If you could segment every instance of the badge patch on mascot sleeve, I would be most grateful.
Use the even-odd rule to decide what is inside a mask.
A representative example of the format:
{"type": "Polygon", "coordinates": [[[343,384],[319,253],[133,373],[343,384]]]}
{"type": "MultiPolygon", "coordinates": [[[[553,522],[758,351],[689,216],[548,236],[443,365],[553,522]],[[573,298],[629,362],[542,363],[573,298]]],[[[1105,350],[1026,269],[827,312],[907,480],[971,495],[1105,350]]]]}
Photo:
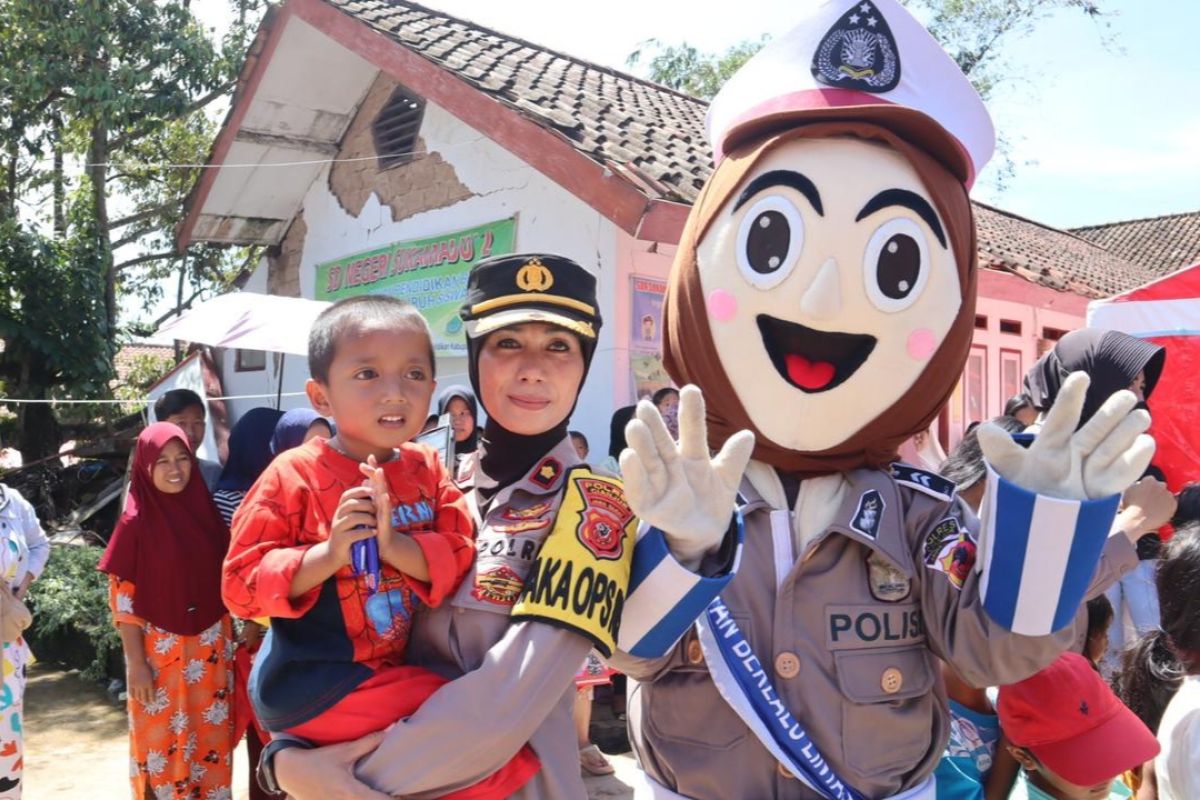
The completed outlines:
{"type": "Polygon", "coordinates": [[[529,618],[572,630],[590,639],[603,656],[610,656],[614,648],[622,609],[629,583],[636,532],[637,520],[626,503],[620,481],[592,473],[585,468],[573,468],[565,481],[564,496],[553,527],[543,544],[512,614],[513,619],[529,618]]]}

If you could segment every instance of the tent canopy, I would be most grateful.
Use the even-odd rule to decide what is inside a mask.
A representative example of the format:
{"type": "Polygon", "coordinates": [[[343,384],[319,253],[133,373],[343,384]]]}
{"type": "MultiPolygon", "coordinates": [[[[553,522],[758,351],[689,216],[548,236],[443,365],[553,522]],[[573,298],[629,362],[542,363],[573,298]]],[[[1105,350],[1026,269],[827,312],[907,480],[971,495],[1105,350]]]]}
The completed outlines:
{"type": "Polygon", "coordinates": [[[278,352],[305,356],[308,350],[308,335],[314,320],[330,303],[322,301],[245,292],[233,292],[205,301],[159,329],[158,334],[180,340],[218,347],[278,352]]]}
{"type": "Polygon", "coordinates": [[[1185,483],[1200,480],[1200,405],[1191,384],[1200,369],[1200,263],[1105,300],[1094,301],[1088,306],[1087,323],[1089,327],[1118,330],[1166,347],[1167,354],[1163,372],[1149,402],[1153,419],[1151,433],[1156,439],[1158,449],[1153,462],[1164,471],[1171,489],[1176,491],[1185,483]]]}

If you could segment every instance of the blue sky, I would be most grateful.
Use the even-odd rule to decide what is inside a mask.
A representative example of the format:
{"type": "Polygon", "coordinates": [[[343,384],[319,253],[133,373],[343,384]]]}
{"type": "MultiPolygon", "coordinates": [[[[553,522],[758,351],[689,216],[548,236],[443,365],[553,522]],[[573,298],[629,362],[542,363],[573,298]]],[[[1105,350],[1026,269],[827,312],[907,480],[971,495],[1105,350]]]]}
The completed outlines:
{"type": "MultiPolygon", "coordinates": [[[[1001,87],[989,104],[996,126],[1009,138],[1018,173],[1001,192],[985,171],[974,192],[977,199],[1052,225],[1066,227],[1200,209],[1200,47],[1200,3],[1195,0],[1098,0],[1116,13],[1109,33],[1116,46],[1106,46],[1099,30],[1078,11],[1060,11],[1030,35],[1008,42],[1006,57],[1022,79],[1001,87]]],[[[795,20],[799,0],[741,0],[726,7],[738,10],[718,16],[700,11],[701,4],[679,0],[611,0],[587,7],[555,0],[519,0],[503,4],[490,0],[425,0],[426,5],[601,64],[625,70],[625,57],[647,38],[690,43],[705,51],[720,51],[742,40],[785,31],[795,20]]],[[[205,16],[221,16],[227,0],[199,0],[192,6],[205,16]]]]}

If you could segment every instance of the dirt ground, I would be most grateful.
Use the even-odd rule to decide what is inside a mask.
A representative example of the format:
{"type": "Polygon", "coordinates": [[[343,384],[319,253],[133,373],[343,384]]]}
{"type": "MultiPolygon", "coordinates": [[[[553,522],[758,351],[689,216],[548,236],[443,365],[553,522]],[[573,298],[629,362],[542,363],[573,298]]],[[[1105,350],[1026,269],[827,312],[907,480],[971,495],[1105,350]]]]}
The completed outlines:
{"type": "MultiPolygon", "coordinates": [[[[128,778],[128,739],[124,708],[113,703],[100,686],[81,679],[76,672],[61,671],[51,666],[36,664],[30,670],[25,699],[25,797],[38,800],[128,800],[130,793],[128,778]]],[[[630,776],[635,768],[632,758],[625,754],[609,756],[618,770],[614,776],[586,778],[590,800],[631,798],[630,776]]],[[[597,705],[596,739],[602,746],[621,741],[617,724],[604,707],[597,705]]],[[[233,786],[235,800],[247,798],[247,760],[243,744],[235,754],[233,786]]]]}

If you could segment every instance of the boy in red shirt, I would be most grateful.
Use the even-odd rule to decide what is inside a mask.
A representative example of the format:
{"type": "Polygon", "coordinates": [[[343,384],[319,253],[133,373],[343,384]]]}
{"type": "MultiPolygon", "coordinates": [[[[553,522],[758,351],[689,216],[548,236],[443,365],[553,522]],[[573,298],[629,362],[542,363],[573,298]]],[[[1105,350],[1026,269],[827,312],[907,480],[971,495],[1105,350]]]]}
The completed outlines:
{"type": "MultiPolygon", "coordinates": [[[[390,297],[365,296],[339,301],[317,317],[310,334],[308,396],[316,411],[335,422],[337,433],[331,440],[314,439],[277,457],[252,488],[234,517],[231,546],[223,567],[222,592],[227,608],[242,618],[271,616],[271,630],[256,659],[249,692],[258,717],[267,730],[299,737],[318,745],[357,739],[410,715],[445,680],[429,671],[403,664],[414,611],[421,602],[434,607],[453,594],[474,560],[473,527],[464,499],[433,449],[409,443],[426,419],[434,387],[434,355],[427,323],[412,305],[390,297]],[[350,566],[355,543],[370,541],[377,547],[378,567],[365,573],[350,566]]],[[[487,780],[447,796],[457,799],[509,796],[537,772],[539,763],[528,746],[487,780]]]]}

